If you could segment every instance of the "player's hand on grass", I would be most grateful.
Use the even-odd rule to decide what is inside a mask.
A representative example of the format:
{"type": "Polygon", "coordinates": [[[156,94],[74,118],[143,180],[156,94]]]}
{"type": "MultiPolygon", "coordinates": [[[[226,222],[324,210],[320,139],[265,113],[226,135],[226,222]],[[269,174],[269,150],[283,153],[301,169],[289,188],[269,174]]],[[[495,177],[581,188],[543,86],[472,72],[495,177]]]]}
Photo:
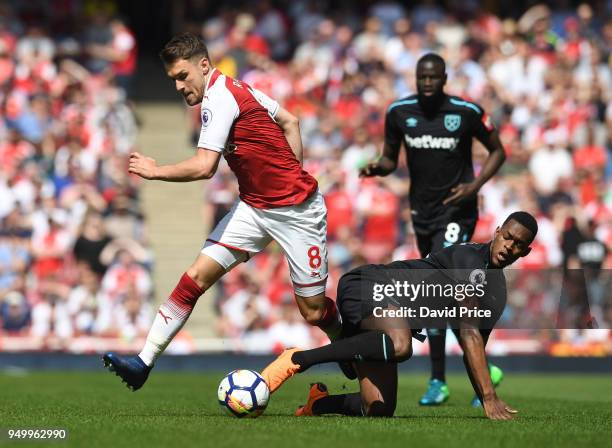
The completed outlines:
{"type": "Polygon", "coordinates": [[[513,418],[513,414],[516,414],[518,411],[512,408],[503,401],[496,397],[489,399],[483,399],[483,406],[486,417],[492,420],[509,420],[513,418]]]}
{"type": "Polygon", "coordinates": [[[141,177],[145,179],[154,179],[157,166],[155,159],[143,155],[137,152],[132,152],[129,157],[129,167],[128,171],[141,177]]]}
{"type": "Polygon", "coordinates": [[[464,201],[475,197],[478,192],[477,186],[473,183],[466,183],[464,184],[459,184],[451,189],[451,193],[443,202],[444,205],[453,205],[458,204],[464,201]]]}

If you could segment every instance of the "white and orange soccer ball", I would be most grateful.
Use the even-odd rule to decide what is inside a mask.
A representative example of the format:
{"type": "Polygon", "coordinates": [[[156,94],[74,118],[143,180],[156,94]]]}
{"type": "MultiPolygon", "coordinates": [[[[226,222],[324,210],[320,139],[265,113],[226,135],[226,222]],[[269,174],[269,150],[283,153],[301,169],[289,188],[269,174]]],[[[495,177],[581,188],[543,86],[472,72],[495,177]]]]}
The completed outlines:
{"type": "Polygon", "coordinates": [[[259,373],[249,370],[234,370],[224,377],[218,388],[218,396],[219,404],[228,412],[234,416],[240,418],[246,417],[254,418],[262,414],[268,403],[270,394],[269,389],[266,383],[259,373]]]}

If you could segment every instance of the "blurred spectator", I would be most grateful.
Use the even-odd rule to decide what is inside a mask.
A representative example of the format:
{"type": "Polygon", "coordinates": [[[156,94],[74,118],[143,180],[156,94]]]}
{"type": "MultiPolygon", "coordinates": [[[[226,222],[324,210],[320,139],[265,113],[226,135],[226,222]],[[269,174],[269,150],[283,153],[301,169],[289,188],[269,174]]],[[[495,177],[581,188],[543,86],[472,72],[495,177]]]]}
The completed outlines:
{"type": "Polygon", "coordinates": [[[48,216],[48,227],[44,230],[33,234],[32,239],[33,271],[39,280],[62,275],[65,271],[67,260],[67,256],[73,243],[72,235],[67,228],[68,220],[68,215],[66,211],[61,209],[54,209],[48,216]]]}
{"type": "Polygon", "coordinates": [[[3,230],[0,234],[0,298],[7,292],[21,289],[24,285],[20,283],[27,270],[31,260],[31,254],[27,243],[24,243],[25,238],[21,237],[13,231],[9,230],[3,230]]]}
{"type": "Polygon", "coordinates": [[[307,141],[307,156],[314,159],[324,159],[329,158],[332,153],[337,152],[344,146],[344,137],[331,116],[326,120],[322,120],[319,125],[319,126],[307,141]]]}
{"type": "MultiPolygon", "coordinates": [[[[499,222],[510,212],[522,208],[537,216],[541,228],[530,255],[516,264],[523,270],[552,268],[550,278],[539,270],[518,280],[505,317],[509,323],[532,322],[545,312],[544,322],[554,322],[555,296],[543,286],[562,283],[553,269],[594,260],[601,291],[609,292],[612,238],[612,29],[605,3],[566,3],[553,10],[544,4],[505,4],[492,14],[482,1],[450,6],[431,0],[408,5],[395,1],[352,2],[348,7],[315,0],[298,0],[281,9],[276,2],[232,3],[213,15],[205,2],[176,2],[174,23],[202,30],[215,65],[228,75],[239,77],[278,100],[300,118],[306,169],[317,177],[328,206],[329,258],[328,294],[334,296],[337,279],[349,268],[368,262],[416,256],[404,154],[395,174],[373,182],[357,177],[358,168],[382,150],[383,120],[389,102],[414,92],[414,70],[417,59],[428,50],[440,53],[448,61],[448,91],[482,104],[498,127],[508,158],[501,171],[483,189],[475,240],[488,241],[499,222]],[[569,217],[575,218],[575,232],[566,226],[569,217]],[[585,260],[578,259],[580,244],[585,260]]],[[[24,328],[57,348],[73,334],[117,336],[130,340],[144,332],[152,289],[146,223],[139,206],[138,186],[126,173],[126,156],[134,147],[137,128],[122,88],[129,90],[135,70],[138,45],[131,30],[119,19],[115,2],[77,2],[88,16],[80,34],[68,28],[59,36],[21,16],[23,2],[0,3],[0,220],[0,300],[6,309],[6,293],[21,291],[33,318],[24,328]],[[103,316],[120,315],[121,327],[110,325],[103,316]]],[[[287,268],[275,245],[224,277],[217,291],[220,336],[245,339],[242,349],[274,350],[284,332],[294,334],[302,346],[319,343],[317,331],[304,327],[287,295],[287,268]],[[245,315],[230,318],[238,308],[245,315]]],[[[238,195],[236,185],[224,164],[207,188],[203,214],[212,224],[222,217],[238,195]]],[[[611,328],[612,306],[608,296],[590,292],[598,302],[597,318],[611,328]]],[[[567,341],[583,342],[591,337],[580,332],[566,332],[559,353],[568,353],[567,341]]],[[[191,132],[198,134],[198,108],[188,115],[191,132]]],[[[481,147],[474,145],[475,171],[482,169],[481,147]]]]}
{"type": "Polygon", "coordinates": [[[605,261],[611,250],[595,235],[596,225],[593,220],[589,220],[581,239],[576,248],[576,255],[584,274],[587,285],[588,299],[591,306],[596,308],[597,312],[601,314],[601,306],[605,304],[606,293],[604,283],[601,276],[603,267],[611,268],[605,261]]]}
{"type": "Polygon", "coordinates": [[[22,161],[34,154],[35,150],[34,146],[28,141],[24,139],[15,125],[8,125],[8,138],[0,143],[0,168],[7,178],[13,178],[17,173],[17,171],[22,161]]]}
{"type": "Polygon", "coordinates": [[[144,218],[137,209],[137,184],[127,176],[127,155],[134,149],[136,130],[134,115],[124,96],[136,67],[136,39],[120,19],[109,20],[116,12],[112,2],[76,2],[74,7],[43,8],[33,16],[28,2],[1,2],[0,8],[0,191],[0,337],[7,333],[32,338],[38,348],[69,349],[75,335],[141,337],[143,329],[153,317],[148,307],[152,289],[149,271],[124,255],[102,285],[100,279],[119,248],[132,250],[143,263],[152,263],[147,248],[128,241],[126,237],[145,243],[144,218]],[[74,27],[75,11],[85,11],[90,21],[81,35],[74,27]],[[126,330],[111,328],[109,315],[116,312],[126,330]],[[108,216],[109,233],[105,230],[103,216],[108,216]],[[111,307],[112,298],[118,304],[115,312],[111,307]],[[58,21],[54,14],[64,15],[58,21]]]}
{"type": "Polygon", "coordinates": [[[370,263],[382,263],[387,259],[397,245],[399,233],[399,198],[385,185],[383,181],[372,177],[364,186],[357,197],[356,206],[363,218],[363,252],[370,263]]]}
{"type": "Polygon", "coordinates": [[[138,290],[137,285],[133,283],[128,287],[127,292],[122,299],[121,302],[116,305],[112,311],[113,317],[113,328],[115,332],[121,339],[130,341],[139,338],[146,337],[149,331],[154,312],[148,300],[150,297],[138,290]]]}
{"type": "MultiPolygon", "coordinates": [[[[247,81],[275,98],[300,117],[306,169],[316,175],[328,206],[328,235],[330,271],[329,291],[334,291],[334,275],[364,262],[417,256],[410,221],[410,207],[404,155],[400,159],[400,169],[392,175],[374,182],[358,178],[358,168],[382,149],[382,124],[388,103],[414,92],[414,71],[417,59],[428,51],[437,51],[447,59],[449,92],[483,103],[499,130],[508,158],[500,173],[483,188],[480,217],[474,238],[478,241],[488,241],[502,218],[520,208],[537,215],[541,229],[530,256],[518,262],[518,268],[532,270],[560,267],[566,263],[568,246],[563,236],[565,219],[575,215],[580,222],[592,221],[592,233],[601,241],[612,243],[611,163],[609,130],[612,125],[612,89],[609,54],[612,47],[612,26],[596,21],[601,8],[587,4],[553,11],[540,4],[526,10],[517,5],[505,7],[507,17],[484,13],[478,1],[449,9],[434,1],[421,1],[405,11],[400,2],[378,1],[367,4],[368,9],[347,11],[314,1],[293,2],[288,11],[295,25],[286,32],[294,38],[295,48],[285,66],[274,53],[275,65],[252,56],[261,50],[242,48],[247,81]]],[[[549,309],[556,297],[536,288],[539,284],[531,277],[522,284],[528,304],[507,311],[518,323],[534,310],[545,310],[552,326],[557,318],[549,309]]],[[[235,184],[222,174],[209,192],[205,216],[222,216],[236,197],[235,184]]],[[[248,287],[227,277],[222,280],[223,289],[231,288],[234,295],[248,287]]],[[[269,315],[285,315],[285,302],[273,299],[269,315]]],[[[249,19],[237,18],[227,26],[252,30],[249,19]]],[[[481,170],[483,149],[475,144],[475,171],[481,170]]],[[[267,265],[267,253],[256,256],[250,263],[267,265]]],[[[271,298],[273,289],[260,287],[260,294],[271,298]]],[[[585,237],[581,230],[572,252],[585,237]]],[[[282,328],[284,321],[266,324],[282,328]]],[[[269,4],[264,1],[260,10],[268,10],[269,4]]],[[[259,327],[256,340],[262,341],[259,327]]],[[[218,33],[214,45],[222,39],[218,33]]],[[[251,34],[262,35],[256,28],[251,34]]]]}
{"type": "Polygon", "coordinates": [[[398,2],[391,0],[383,0],[374,3],[370,9],[369,15],[377,18],[380,22],[383,34],[388,37],[393,34],[393,29],[397,22],[405,17],[405,12],[403,7],[398,2]]]}
{"type": "Polygon", "coordinates": [[[251,279],[245,277],[246,283],[244,289],[241,289],[226,299],[221,305],[221,313],[224,318],[221,325],[225,328],[221,329],[222,334],[229,336],[240,337],[257,320],[270,314],[271,307],[268,299],[260,293],[259,286],[251,279]]]}
{"type": "Polygon", "coordinates": [[[377,154],[377,147],[370,141],[366,130],[360,127],[355,130],[353,138],[353,143],[343,151],[341,162],[342,171],[347,175],[348,190],[352,193],[357,191],[359,184],[358,174],[360,169],[367,165],[377,154]]]}
{"type": "Polygon", "coordinates": [[[270,0],[261,0],[256,3],[256,8],[257,22],[253,31],[266,40],[270,48],[270,55],[275,59],[283,59],[287,56],[289,49],[288,41],[286,36],[287,30],[287,24],[286,19],[280,11],[274,7],[270,0]]]}
{"type": "Polygon", "coordinates": [[[105,66],[110,66],[110,70],[118,86],[122,88],[129,97],[131,93],[132,80],[136,70],[137,54],[137,43],[133,34],[124,21],[124,20],[118,17],[114,17],[108,24],[108,31],[110,31],[110,39],[102,43],[91,43],[87,49],[92,58],[97,59],[102,65],[102,61],[106,61],[105,66]]]}
{"type": "Polygon", "coordinates": [[[18,292],[11,292],[5,296],[4,300],[0,302],[0,320],[2,330],[10,335],[16,335],[24,332],[28,329],[31,319],[30,308],[24,295],[18,292]]]}
{"type": "Polygon", "coordinates": [[[325,195],[325,199],[327,210],[327,235],[328,241],[333,242],[339,237],[339,233],[345,228],[352,233],[356,231],[357,223],[356,216],[354,216],[355,204],[355,200],[354,195],[349,192],[344,186],[342,175],[338,175],[339,178],[331,181],[330,187],[325,195]]]}
{"type": "MultiPolygon", "coordinates": [[[[101,54],[96,49],[105,47],[110,44],[112,38],[112,34],[108,21],[110,16],[109,11],[102,7],[100,7],[95,10],[90,11],[89,22],[85,28],[83,39],[84,47],[93,49],[92,54],[87,59],[86,68],[95,74],[101,73],[107,69],[109,65],[109,60],[101,54]]],[[[97,3],[101,6],[100,2],[97,3]]]]}
{"type": "Polygon", "coordinates": [[[428,24],[442,21],[444,17],[444,11],[440,6],[436,4],[435,0],[424,0],[412,10],[412,19],[415,29],[419,32],[423,32],[428,24]]]}
{"type": "Polygon", "coordinates": [[[363,31],[361,33],[357,34],[353,41],[353,45],[357,59],[363,64],[371,63],[383,60],[384,48],[386,41],[381,22],[379,18],[373,16],[366,18],[363,31]]]}
{"type": "Polygon", "coordinates": [[[70,288],[66,282],[51,276],[40,283],[38,290],[36,292],[38,299],[34,305],[32,311],[32,323],[31,334],[35,337],[43,341],[45,347],[52,349],[64,348],[69,342],[69,338],[73,336],[74,330],[71,318],[67,304],[67,300],[70,293],[70,288]]]}
{"type": "Polygon", "coordinates": [[[110,213],[105,220],[105,225],[108,233],[111,237],[118,238],[124,236],[142,242],[146,241],[146,235],[144,231],[142,218],[140,214],[135,208],[134,201],[126,195],[122,194],[117,196],[111,201],[110,208],[110,213]]]}
{"type": "Polygon", "coordinates": [[[275,311],[276,317],[275,322],[270,325],[267,336],[271,342],[276,352],[278,352],[282,349],[292,347],[314,347],[317,342],[313,336],[312,329],[304,320],[296,306],[290,294],[283,298],[278,310],[275,311]]]}
{"type": "Polygon", "coordinates": [[[89,269],[98,275],[102,276],[105,273],[107,266],[101,262],[101,255],[104,249],[112,239],[107,233],[101,215],[92,211],[85,217],[80,234],[76,240],[73,251],[76,261],[84,263],[89,269]]]}
{"type": "Polygon", "coordinates": [[[563,140],[556,135],[554,131],[550,130],[544,133],[544,146],[536,150],[531,157],[529,164],[530,171],[534,180],[535,188],[537,193],[542,196],[549,196],[557,190],[560,181],[569,178],[573,175],[573,164],[571,156],[566,149],[561,146],[563,140]]]}
{"type": "Polygon", "coordinates": [[[321,11],[321,2],[314,0],[309,0],[302,2],[292,2],[293,13],[292,13],[295,23],[295,35],[300,43],[307,40],[317,31],[315,31],[319,25],[325,18],[321,11]]]}
{"type": "Polygon", "coordinates": [[[68,312],[74,323],[74,331],[76,336],[87,335],[104,334],[110,326],[112,306],[108,298],[100,289],[100,281],[99,274],[85,266],[81,271],[80,285],[73,289],[70,293],[67,299],[67,304],[68,312]]]}
{"type": "MultiPolygon", "coordinates": [[[[114,258],[114,262],[106,272],[102,280],[101,289],[107,295],[113,304],[118,303],[133,287],[136,294],[144,300],[149,300],[152,293],[152,279],[148,272],[137,260],[138,255],[142,255],[131,245],[125,244],[125,248],[119,247],[114,258]]],[[[110,246],[107,246],[106,251],[111,250],[110,246]]]]}

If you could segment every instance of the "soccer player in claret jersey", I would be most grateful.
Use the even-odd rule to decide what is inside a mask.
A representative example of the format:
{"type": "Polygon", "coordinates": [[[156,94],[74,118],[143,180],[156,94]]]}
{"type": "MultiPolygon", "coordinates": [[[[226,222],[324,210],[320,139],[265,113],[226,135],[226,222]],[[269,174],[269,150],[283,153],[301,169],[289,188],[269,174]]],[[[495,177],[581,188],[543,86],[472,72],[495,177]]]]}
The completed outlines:
{"type": "Polygon", "coordinates": [[[453,245],[432,253],[423,259],[392,262],[387,265],[367,265],[356,268],[343,276],[338,284],[337,301],[343,320],[343,337],[325,346],[311,350],[287,349],[264,370],[271,392],[275,392],[286,380],[314,365],[331,362],[351,362],[358,375],[360,392],[330,396],[324,384],[315,383],[310,389],[306,404],[297,409],[296,416],[312,416],[326,414],[338,414],[358,416],[392,416],[395,412],[397,393],[397,363],[411,358],[414,324],[423,322],[406,314],[397,315],[408,302],[399,302],[392,292],[385,307],[373,294],[381,285],[390,286],[399,278],[412,280],[414,286],[426,278],[430,286],[462,286],[461,291],[467,291],[467,285],[472,285],[472,292],[481,287],[482,294],[475,293],[470,297],[457,295],[458,288],[444,301],[440,295],[428,299],[421,295],[412,310],[416,311],[426,304],[438,310],[449,309],[477,310],[481,314],[474,319],[470,316],[457,319],[450,314],[441,318],[450,324],[463,349],[466,369],[477,396],[482,400],[486,417],[495,420],[509,420],[516,411],[497,397],[487,364],[485,347],[492,329],[503,312],[506,304],[506,285],[503,269],[530,252],[530,245],[538,231],[537,221],[527,212],[515,212],[508,216],[504,223],[496,229],[493,239],[488,244],[465,243],[453,245]]]}
{"type": "MultiPolygon", "coordinates": [[[[360,173],[365,176],[386,176],[396,169],[401,142],[406,147],[410,182],[410,199],[412,219],[419,250],[422,257],[455,243],[467,242],[471,239],[478,217],[477,194],[481,187],[494,175],[505,160],[504,150],[497,133],[488,116],[480,106],[459,97],[448,95],[443,91],[447,78],[444,60],[438,54],[428,53],[418,60],[416,70],[417,94],[398,100],[389,106],[385,120],[385,141],[382,155],[379,160],[366,166],[360,173]],[[490,153],[478,176],[474,176],[472,160],[472,138],[478,139],[490,153]]],[[[428,329],[432,370],[428,389],[418,403],[422,405],[439,405],[448,399],[449,391],[445,381],[445,349],[446,329],[428,329]]],[[[501,369],[490,365],[492,376],[496,385],[501,381],[501,369]]],[[[475,398],[472,405],[478,405],[479,401],[475,398]]]]}
{"type": "Polygon", "coordinates": [[[137,390],[144,384],[156,360],[188,319],[199,297],[222,276],[236,265],[262,250],[273,240],[281,246],[288,261],[298,307],[307,322],[320,328],[332,339],[341,332],[341,323],[335,302],[324,295],[327,276],[326,208],[315,179],[302,168],[302,146],[298,120],[275,101],[244,83],[221,74],[211,63],[205,44],[193,34],[187,33],[172,38],[160,53],[167,75],[174,81],[176,89],[190,106],[201,104],[201,131],[196,155],[175,165],[158,166],[155,160],[138,153],[130,154],[129,171],[145,179],[180,182],[208,179],[214,175],[222,153],[237,178],[239,189],[239,199],[211,233],[195,261],[182,276],[167,300],[161,305],[150,330],[144,348],[137,356],[121,356],[108,352],[103,358],[105,365],[123,379],[132,390],[137,390]]]}

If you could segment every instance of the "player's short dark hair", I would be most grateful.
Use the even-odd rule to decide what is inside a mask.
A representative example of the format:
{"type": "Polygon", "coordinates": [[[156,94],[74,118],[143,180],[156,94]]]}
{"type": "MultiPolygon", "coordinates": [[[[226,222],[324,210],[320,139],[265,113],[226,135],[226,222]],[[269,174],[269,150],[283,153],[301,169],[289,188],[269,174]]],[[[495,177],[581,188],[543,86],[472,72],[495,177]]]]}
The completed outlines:
{"type": "Polygon", "coordinates": [[[526,228],[531,232],[534,238],[538,231],[538,225],[536,220],[530,213],[522,211],[517,211],[512,213],[507,217],[502,225],[504,225],[510,221],[513,220],[524,226],[526,228]]]}
{"type": "Polygon", "coordinates": [[[446,66],[445,61],[439,54],[435,53],[427,53],[421,57],[417,62],[417,66],[422,64],[426,62],[432,62],[433,64],[440,65],[445,72],[446,70],[446,66]]]}
{"type": "Polygon", "coordinates": [[[187,32],[174,36],[163,48],[160,53],[160,57],[165,65],[170,65],[180,59],[188,60],[195,57],[209,59],[209,55],[207,47],[199,37],[192,33],[187,32]]]}

